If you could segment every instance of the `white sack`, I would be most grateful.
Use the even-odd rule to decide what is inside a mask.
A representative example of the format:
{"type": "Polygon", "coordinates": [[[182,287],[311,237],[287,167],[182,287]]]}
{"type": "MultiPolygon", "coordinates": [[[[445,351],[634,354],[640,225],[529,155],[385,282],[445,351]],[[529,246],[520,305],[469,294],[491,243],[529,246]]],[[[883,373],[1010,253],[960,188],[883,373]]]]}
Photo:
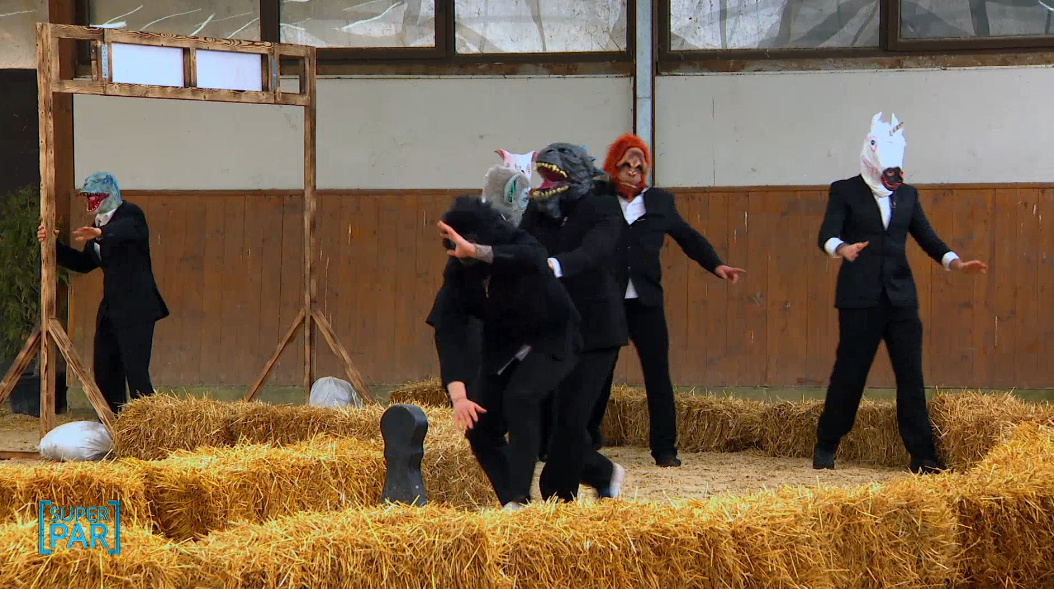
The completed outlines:
{"type": "Polygon", "coordinates": [[[39,443],[38,450],[44,459],[59,461],[97,461],[103,459],[112,448],[112,440],[108,432],[102,423],[91,421],[77,421],[64,424],[57,427],[44,436],[39,443]]]}
{"type": "Polygon", "coordinates": [[[309,405],[320,407],[342,407],[353,406],[358,409],[362,409],[362,402],[350,383],[334,377],[321,377],[313,384],[310,392],[309,405]]]}

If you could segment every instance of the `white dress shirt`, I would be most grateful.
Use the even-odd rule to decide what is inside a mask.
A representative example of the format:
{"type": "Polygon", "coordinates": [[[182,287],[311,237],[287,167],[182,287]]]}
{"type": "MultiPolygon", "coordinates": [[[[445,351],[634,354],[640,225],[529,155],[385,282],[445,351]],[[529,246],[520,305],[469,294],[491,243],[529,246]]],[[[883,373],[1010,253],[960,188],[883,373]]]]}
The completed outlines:
{"type": "MultiPolygon", "coordinates": [[[[891,209],[890,198],[886,196],[873,195],[880,210],[883,226],[888,229],[891,216],[891,209]]],[[[840,257],[836,252],[837,249],[844,241],[837,237],[833,237],[825,242],[824,248],[831,257],[840,257]]],[[[950,270],[950,264],[959,257],[956,253],[949,251],[942,259],[942,264],[946,270],[950,270]]]]}
{"type": "MultiPolygon", "coordinates": [[[[112,218],[117,209],[116,208],[106,213],[96,215],[95,220],[95,227],[100,228],[108,223],[112,218]]],[[[98,242],[96,240],[93,244],[96,253],[101,260],[101,248],[98,242]]]]}

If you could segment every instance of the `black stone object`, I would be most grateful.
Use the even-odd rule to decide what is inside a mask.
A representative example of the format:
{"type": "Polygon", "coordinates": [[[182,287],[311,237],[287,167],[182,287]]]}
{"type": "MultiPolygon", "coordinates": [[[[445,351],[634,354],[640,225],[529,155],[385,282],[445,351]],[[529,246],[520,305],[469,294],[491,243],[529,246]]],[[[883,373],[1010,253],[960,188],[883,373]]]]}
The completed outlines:
{"type": "Polygon", "coordinates": [[[425,505],[427,501],[421,470],[421,464],[424,452],[423,443],[428,427],[427,419],[423,411],[417,406],[406,404],[393,405],[383,413],[380,422],[380,428],[385,447],[386,475],[380,502],[404,503],[419,506],[425,505]]]}

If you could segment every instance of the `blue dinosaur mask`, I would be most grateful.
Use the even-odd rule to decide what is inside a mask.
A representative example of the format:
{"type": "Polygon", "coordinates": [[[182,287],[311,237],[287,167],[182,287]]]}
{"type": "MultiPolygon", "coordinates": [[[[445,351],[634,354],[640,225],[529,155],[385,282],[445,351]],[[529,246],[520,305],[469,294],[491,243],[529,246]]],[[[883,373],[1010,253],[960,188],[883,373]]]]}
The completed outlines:
{"type": "Polygon", "coordinates": [[[561,216],[560,203],[575,201],[587,195],[593,190],[595,179],[607,176],[595,166],[595,158],[589,155],[583,147],[569,143],[557,142],[547,146],[536,155],[535,166],[543,181],[541,186],[531,191],[531,198],[538,201],[538,206],[549,215],[556,217],[561,216]]]}
{"type": "Polygon", "coordinates": [[[86,200],[86,208],[87,212],[97,215],[105,214],[113,211],[121,204],[122,200],[118,185],[113,175],[107,172],[96,172],[88,177],[79,192],[86,200]]]}

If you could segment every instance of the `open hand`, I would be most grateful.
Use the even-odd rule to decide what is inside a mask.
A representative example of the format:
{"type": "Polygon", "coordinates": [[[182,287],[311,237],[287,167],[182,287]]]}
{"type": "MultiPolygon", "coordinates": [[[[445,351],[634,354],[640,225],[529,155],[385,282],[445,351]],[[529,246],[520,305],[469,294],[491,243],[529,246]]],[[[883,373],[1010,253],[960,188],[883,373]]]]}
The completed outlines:
{"type": "Polygon", "coordinates": [[[444,238],[448,239],[455,244],[455,249],[448,250],[447,254],[462,259],[476,256],[476,250],[475,245],[467,241],[448,225],[441,221],[436,224],[440,230],[440,235],[444,238]]]}
{"type": "Polygon", "coordinates": [[[861,250],[868,245],[869,242],[865,242],[852,244],[841,244],[836,250],[836,254],[850,262],[854,262],[861,250]]]}
{"type": "Polygon", "coordinates": [[[950,269],[963,272],[967,274],[982,274],[986,273],[988,268],[987,265],[977,260],[974,260],[963,262],[957,258],[949,265],[950,269]]]}
{"type": "Polygon", "coordinates": [[[94,227],[82,227],[73,231],[73,235],[76,241],[82,242],[99,237],[102,235],[101,229],[94,227]]]}
{"type": "MultiPolygon", "coordinates": [[[[39,243],[44,243],[46,236],[46,231],[43,224],[38,227],[37,235],[39,243]]],[[[59,229],[55,229],[54,232],[55,236],[57,237],[59,233],[59,229]]]]}
{"type": "Polygon", "coordinates": [[[734,284],[738,281],[740,275],[745,274],[745,270],[724,265],[720,265],[715,270],[715,275],[722,279],[729,280],[734,284]]]}
{"type": "Polygon", "coordinates": [[[466,398],[460,398],[453,402],[455,426],[464,432],[468,429],[473,429],[474,425],[479,419],[479,415],[487,413],[487,411],[479,405],[472,401],[466,398]]]}

